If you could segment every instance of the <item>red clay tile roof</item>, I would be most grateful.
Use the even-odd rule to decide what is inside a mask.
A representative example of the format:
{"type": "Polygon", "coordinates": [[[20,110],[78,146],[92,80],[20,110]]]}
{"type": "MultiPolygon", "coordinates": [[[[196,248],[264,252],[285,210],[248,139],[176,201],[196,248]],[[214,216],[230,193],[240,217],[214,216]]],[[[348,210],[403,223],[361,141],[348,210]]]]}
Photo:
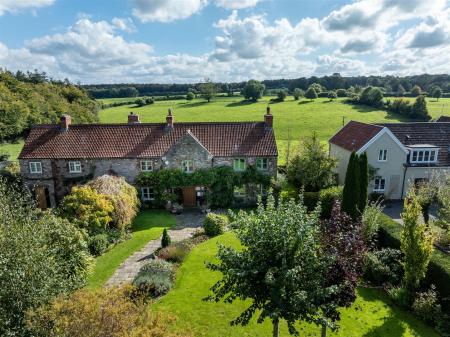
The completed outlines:
{"type": "Polygon", "coordinates": [[[450,116],[441,116],[435,121],[438,122],[450,122],[450,116]]]}
{"type": "Polygon", "coordinates": [[[382,127],[376,125],[363,123],[355,121],[351,121],[348,123],[329,140],[330,143],[337,145],[347,150],[352,151],[357,151],[363,146],[371,139],[382,130],[382,127]]]}
{"type": "Polygon", "coordinates": [[[162,157],[188,130],[215,156],[277,156],[277,149],[273,129],[265,130],[264,122],[206,122],[204,123],[174,123],[174,129],[169,132],[165,132],[165,124],[146,123],[138,124],[86,124],[70,125],[69,130],[65,132],[60,130],[59,125],[37,125],[32,128],[19,157],[21,159],[55,159],[88,158],[127,158],[162,157]]]}

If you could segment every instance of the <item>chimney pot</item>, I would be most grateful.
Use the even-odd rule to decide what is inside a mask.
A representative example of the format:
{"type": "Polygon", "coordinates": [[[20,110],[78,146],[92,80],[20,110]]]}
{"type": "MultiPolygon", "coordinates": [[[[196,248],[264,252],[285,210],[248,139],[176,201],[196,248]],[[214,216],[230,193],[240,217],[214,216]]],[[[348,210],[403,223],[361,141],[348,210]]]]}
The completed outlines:
{"type": "Polygon", "coordinates": [[[173,124],[174,118],[172,114],[172,111],[169,107],[168,114],[166,117],[166,129],[170,129],[169,130],[173,128],[173,124]]]}
{"type": "Polygon", "coordinates": [[[272,129],[273,125],[273,116],[270,111],[270,107],[267,107],[266,112],[265,116],[264,114],[264,118],[265,128],[268,129],[272,129]]]}
{"type": "Polygon", "coordinates": [[[136,124],[140,123],[139,115],[135,115],[132,111],[128,116],[128,124],[136,124]]]}
{"type": "Polygon", "coordinates": [[[69,127],[71,124],[71,116],[69,115],[65,114],[60,117],[60,127],[62,131],[68,131],[69,127]]]}

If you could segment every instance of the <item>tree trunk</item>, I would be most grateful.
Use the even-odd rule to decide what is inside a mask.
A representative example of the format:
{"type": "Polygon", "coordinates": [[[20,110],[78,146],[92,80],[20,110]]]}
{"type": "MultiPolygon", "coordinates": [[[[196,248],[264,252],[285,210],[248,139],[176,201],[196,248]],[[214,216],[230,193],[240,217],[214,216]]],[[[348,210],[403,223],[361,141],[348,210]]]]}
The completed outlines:
{"type": "Polygon", "coordinates": [[[273,337],[278,337],[279,335],[279,322],[278,318],[273,320],[273,337]]]}
{"type": "Polygon", "coordinates": [[[324,324],[323,323],[321,333],[321,337],[326,337],[327,335],[327,326],[328,325],[324,324]]]}

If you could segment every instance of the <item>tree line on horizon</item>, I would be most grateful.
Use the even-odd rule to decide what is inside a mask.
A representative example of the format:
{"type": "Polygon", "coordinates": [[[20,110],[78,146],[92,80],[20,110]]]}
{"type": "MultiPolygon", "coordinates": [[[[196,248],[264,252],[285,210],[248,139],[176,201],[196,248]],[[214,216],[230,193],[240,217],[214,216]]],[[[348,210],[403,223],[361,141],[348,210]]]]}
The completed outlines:
{"type": "MultiPolygon", "coordinates": [[[[357,76],[349,77],[341,76],[338,72],[328,76],[316,77],[316,76],[296,78],[292,79],[283,79],[265,80],[261,81],[267,90],[285,89],[292,93],[296,87],[306,91],[313,83],[318,83],[327,90],[348,89],[355,86],[366,87],[368,86],[384,88],[386,92],[394,95],[400,92],[408,93],[416,86],[420,87],[422,90],[427,91],[433,87],[440,87],[444,93],[450,93],[450,75],[445,74],[435,75],[426,74],[400,77],[398,76],[357,76]]],[[[120,83],[116,84],[101,84],[81,85],[93,98],[108,98],[127,97],[150,96],[181,95],[185,95],[187,92],[200,93],[203,83],[166,84],[158,83],[120,83]]],[[[241,92],[245,86],[247,82],[215,82],[218,92],[232,94],[236,92],[241,92]]]]}

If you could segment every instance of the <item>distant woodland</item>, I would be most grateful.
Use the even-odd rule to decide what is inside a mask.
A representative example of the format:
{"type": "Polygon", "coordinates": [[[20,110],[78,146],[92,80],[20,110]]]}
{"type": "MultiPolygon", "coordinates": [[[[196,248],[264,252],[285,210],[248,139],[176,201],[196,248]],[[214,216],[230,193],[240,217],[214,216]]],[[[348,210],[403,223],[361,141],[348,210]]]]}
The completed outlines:
{"type": "MultiPolygon", "coordinates": [[[[346,89],[357,86],[364,87],[370,86],[375,87],[382,87],[386,93],[390,93],[395,96],[398,91],[403,91],[408,92],[416,85],[426,92],[429,88],[438,86],[442,89],[443,93],[450,93],[450,75],[431,75],[425,74],[421,75],[400,77],[394,76],[365,76],[345,77],[336,73],[330,76],[288,79],[266,80],[262,81],[265,86],[266,90],[287,89],[290,93],[296,88],[307,90],[310,85],[314,83],[319,83],[327,90],[346,89]]],[[[196,93],[200,92],[201,83],[194,84],[109,84],[87,85],[83,86],[92,97],[97,98],[131,97],[146,96],[184,95],[190,92],[196,93]]],[[[216,83],[219,92],[231,94],[242,90],[247,82],[238,82],[234,83],[216,83]]]]}
{"type": "Polygon", "coordinates": [[[0,141],[11,140],[24,135],[33,124],[52,123],[57,122],[62,114],[70,114],[74,122],[83,123],[88,123],[98,121],[97,113],[99,109],[99,104],[93,99],[89,95],[84,89],[67,81],[55,81],[47,77],[45,73],[31,72],[24,73],[22,72],[12,73],[4,70],[0,70],[0,141]]]}

